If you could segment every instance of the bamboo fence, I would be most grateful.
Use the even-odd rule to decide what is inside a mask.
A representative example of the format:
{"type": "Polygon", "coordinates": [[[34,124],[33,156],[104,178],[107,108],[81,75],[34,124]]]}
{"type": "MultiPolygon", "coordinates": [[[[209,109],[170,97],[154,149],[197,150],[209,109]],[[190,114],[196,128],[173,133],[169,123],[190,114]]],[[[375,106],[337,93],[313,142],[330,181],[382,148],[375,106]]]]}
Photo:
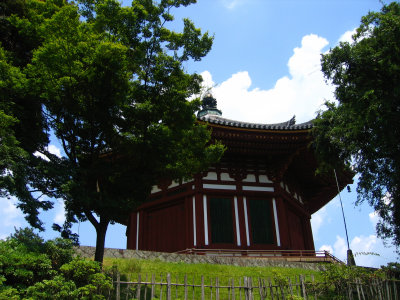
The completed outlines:
{"type": "Polygon", "coordinates": [[[108,300],[114,300],[143,299],[148,300],[157,299],[161,300],[182,299],[186,300],[190,299],[231,300],[290,300],[306,299],[315,300],[341,299],[358,300],[399,300],[400,281],[396,280],[390,280],[376,279],[372,280],[367,284],[359,279],[349,282],[339,290],[332,290],[332,286],[327,283],[316,282],[311,274],[310,280],[306,280],[306,276],[300,275],[293,279],[288,278],[283,285],[275,282],[269,278],[259,278],[245,277],[237,279],[225,279],[223,285],[219,277],[211,279],[208,283],[202,275],[201,282],[196,284],[194,276],[190,278],[185,274],[183,281],[168,274],[161,275],[157,281],[155,274],[142,276],[138,274],[137,280],[132,280],[122,281],[118,272],[115,277],[113,291],[110,290],[108,300]]]}

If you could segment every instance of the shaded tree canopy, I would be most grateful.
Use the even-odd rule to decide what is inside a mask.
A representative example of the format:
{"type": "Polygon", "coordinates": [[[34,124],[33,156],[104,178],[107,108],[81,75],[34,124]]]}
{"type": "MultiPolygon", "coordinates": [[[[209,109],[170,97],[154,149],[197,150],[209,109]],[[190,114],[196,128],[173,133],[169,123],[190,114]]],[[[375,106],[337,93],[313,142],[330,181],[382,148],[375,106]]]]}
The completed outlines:
{"type": "Polygon", "coordinates": [[[367,201],[381,217],[376,229],[379,237],[392,239],[397,248],[400,244],[400,4],[396,2],[383,6],[380,12],[371,12],[362,18],[361,23],[355,34],[351,43],[345,42],[334,48],[327,54],[322,56],[322,69],[327,80],[335,86],[335,97],[338,102],[328,102],[326,111],[321,112],[315,122],[315,144],[321,160],[331,166],[335,166],[337,162],[333,161],[332,157],[338,157],[343,160],[359,174],[359,181],[357,189],[358,197],[357,203],[367,201]]]}
{"type": "MultiPolygon", "coordinates": [[[[220,144],[209,145],[210,134],[206,127],[196,123],[194,112],[199,110],[200,100],[186,101],[193,95],[199,93],[201,80],[199,75],[186,73],[182,65],[187,60],[199,60],[210,51],[213,38],[199,29],[188,19],[183,20],[183,32],[175,32],[167,28],[167,23],[173,20],[171,9],[195,3],[195,0],[163,0],[156,2],[145,0],[133,1],[131,7],[122,7],[118,0],[81,0],[77,4],[55,1],[25,0],[27,10],[39,7],[43,14],[49,11],[45,6],[52,4],[58,8],[34,26],[25,15],[11,17],[19,33],[33,27],[38,33],[40,42],[33,51],[29,63],[20,70],[23,74],[31,94],[40,99],[42,113],[46,122],[42,129],[50,128],[63,146],[65,157],[59,158],[41,149],[48,159],[40,159],[41,168],[36,168],[39,180],[45,178],[46,186],[38,186],[41,193],[64,199],[67,221],[60,230],[67,236],[72,222],[89,220],[97,231],[96,260],[102,261],[105,236],[108,224],[117,221],[126,221],[129,212],[146,200],[152,186],[162,178],[177,179],[193,175],[219,159],[224,149],[220,144]]],[[[23,205],[32,205],[32,198],[20,199],[23,205]]],[[[37,218],[33,204],[32,215],[37,218]]]]}
{"type": "Polygon", "coordinates": [[[43,230],[42,223],[38,217],[39,209],[46,210],[52,207],[52,202],[40,197],[42,192],[51,196],[56,196],[49,180],[51,171],[45,178],[43,170],[54,163],[38,158],[34,153],[47,153],[46,147],[48,143],[48,126],[43,112],[42,101],[39,96],[31,88],[25,69],[31,61],[34,50],[42,44],[43,40],[40,31],[41,25],[54,14],[58,11],[64,1],[46,1],[6,0],[0,3],[0,66],[0,156],[0,196],[14,195],[20,200],[18,205],[26,215],[27,219],[32,226],[43,230]],[[39,194],[31,193],[36,190],[39,194]]]}

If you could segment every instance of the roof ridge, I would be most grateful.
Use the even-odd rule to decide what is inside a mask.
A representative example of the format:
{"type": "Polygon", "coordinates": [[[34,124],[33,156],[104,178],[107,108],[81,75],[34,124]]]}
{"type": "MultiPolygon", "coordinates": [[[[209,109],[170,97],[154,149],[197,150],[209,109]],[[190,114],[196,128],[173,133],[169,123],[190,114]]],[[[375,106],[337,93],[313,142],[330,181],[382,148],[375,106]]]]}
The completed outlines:
{"type": "Polygon", "coordinates": [[[204,116],[198,117],[199,120],[214,124],[216,124],[233,127],[242,128],[260,129],[277,130],[301,130],[310,129],[313,127],[312,120],[299,124],[295,124],[295,117],[288,121],[279,123],[268,124],[247,122],[233,120],[225,118],[215,115],[206,115],[204,116]]]}

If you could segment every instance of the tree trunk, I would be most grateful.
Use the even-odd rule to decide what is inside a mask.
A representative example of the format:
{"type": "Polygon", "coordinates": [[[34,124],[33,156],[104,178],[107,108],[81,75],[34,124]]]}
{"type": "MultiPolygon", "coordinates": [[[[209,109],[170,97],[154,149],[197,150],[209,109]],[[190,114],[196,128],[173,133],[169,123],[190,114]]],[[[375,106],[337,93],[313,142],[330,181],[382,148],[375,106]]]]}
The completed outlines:
{"type": "Polygon", "coordinates": [[[104,220],[100,217],[100,221],[96,227],[96,234],[97,232],[96,242],[95,259],[93,260],[100,262],[102,265],[103,261],[105,244],[105,240],[107,229],[109,222],[109,220],[104,220]]]}

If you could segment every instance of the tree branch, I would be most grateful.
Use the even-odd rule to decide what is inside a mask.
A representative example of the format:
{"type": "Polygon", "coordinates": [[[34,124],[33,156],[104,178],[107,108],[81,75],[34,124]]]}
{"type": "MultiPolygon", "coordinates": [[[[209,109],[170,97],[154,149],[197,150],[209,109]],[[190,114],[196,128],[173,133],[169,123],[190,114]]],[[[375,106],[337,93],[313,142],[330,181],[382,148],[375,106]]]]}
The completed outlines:
{"type": "Polygon", "coordinates": [[[97,230],[98,228],[100,223],[98,222],[91,212],[86,210],[84,213],[87,218],[96,229],[97,230]]]}

